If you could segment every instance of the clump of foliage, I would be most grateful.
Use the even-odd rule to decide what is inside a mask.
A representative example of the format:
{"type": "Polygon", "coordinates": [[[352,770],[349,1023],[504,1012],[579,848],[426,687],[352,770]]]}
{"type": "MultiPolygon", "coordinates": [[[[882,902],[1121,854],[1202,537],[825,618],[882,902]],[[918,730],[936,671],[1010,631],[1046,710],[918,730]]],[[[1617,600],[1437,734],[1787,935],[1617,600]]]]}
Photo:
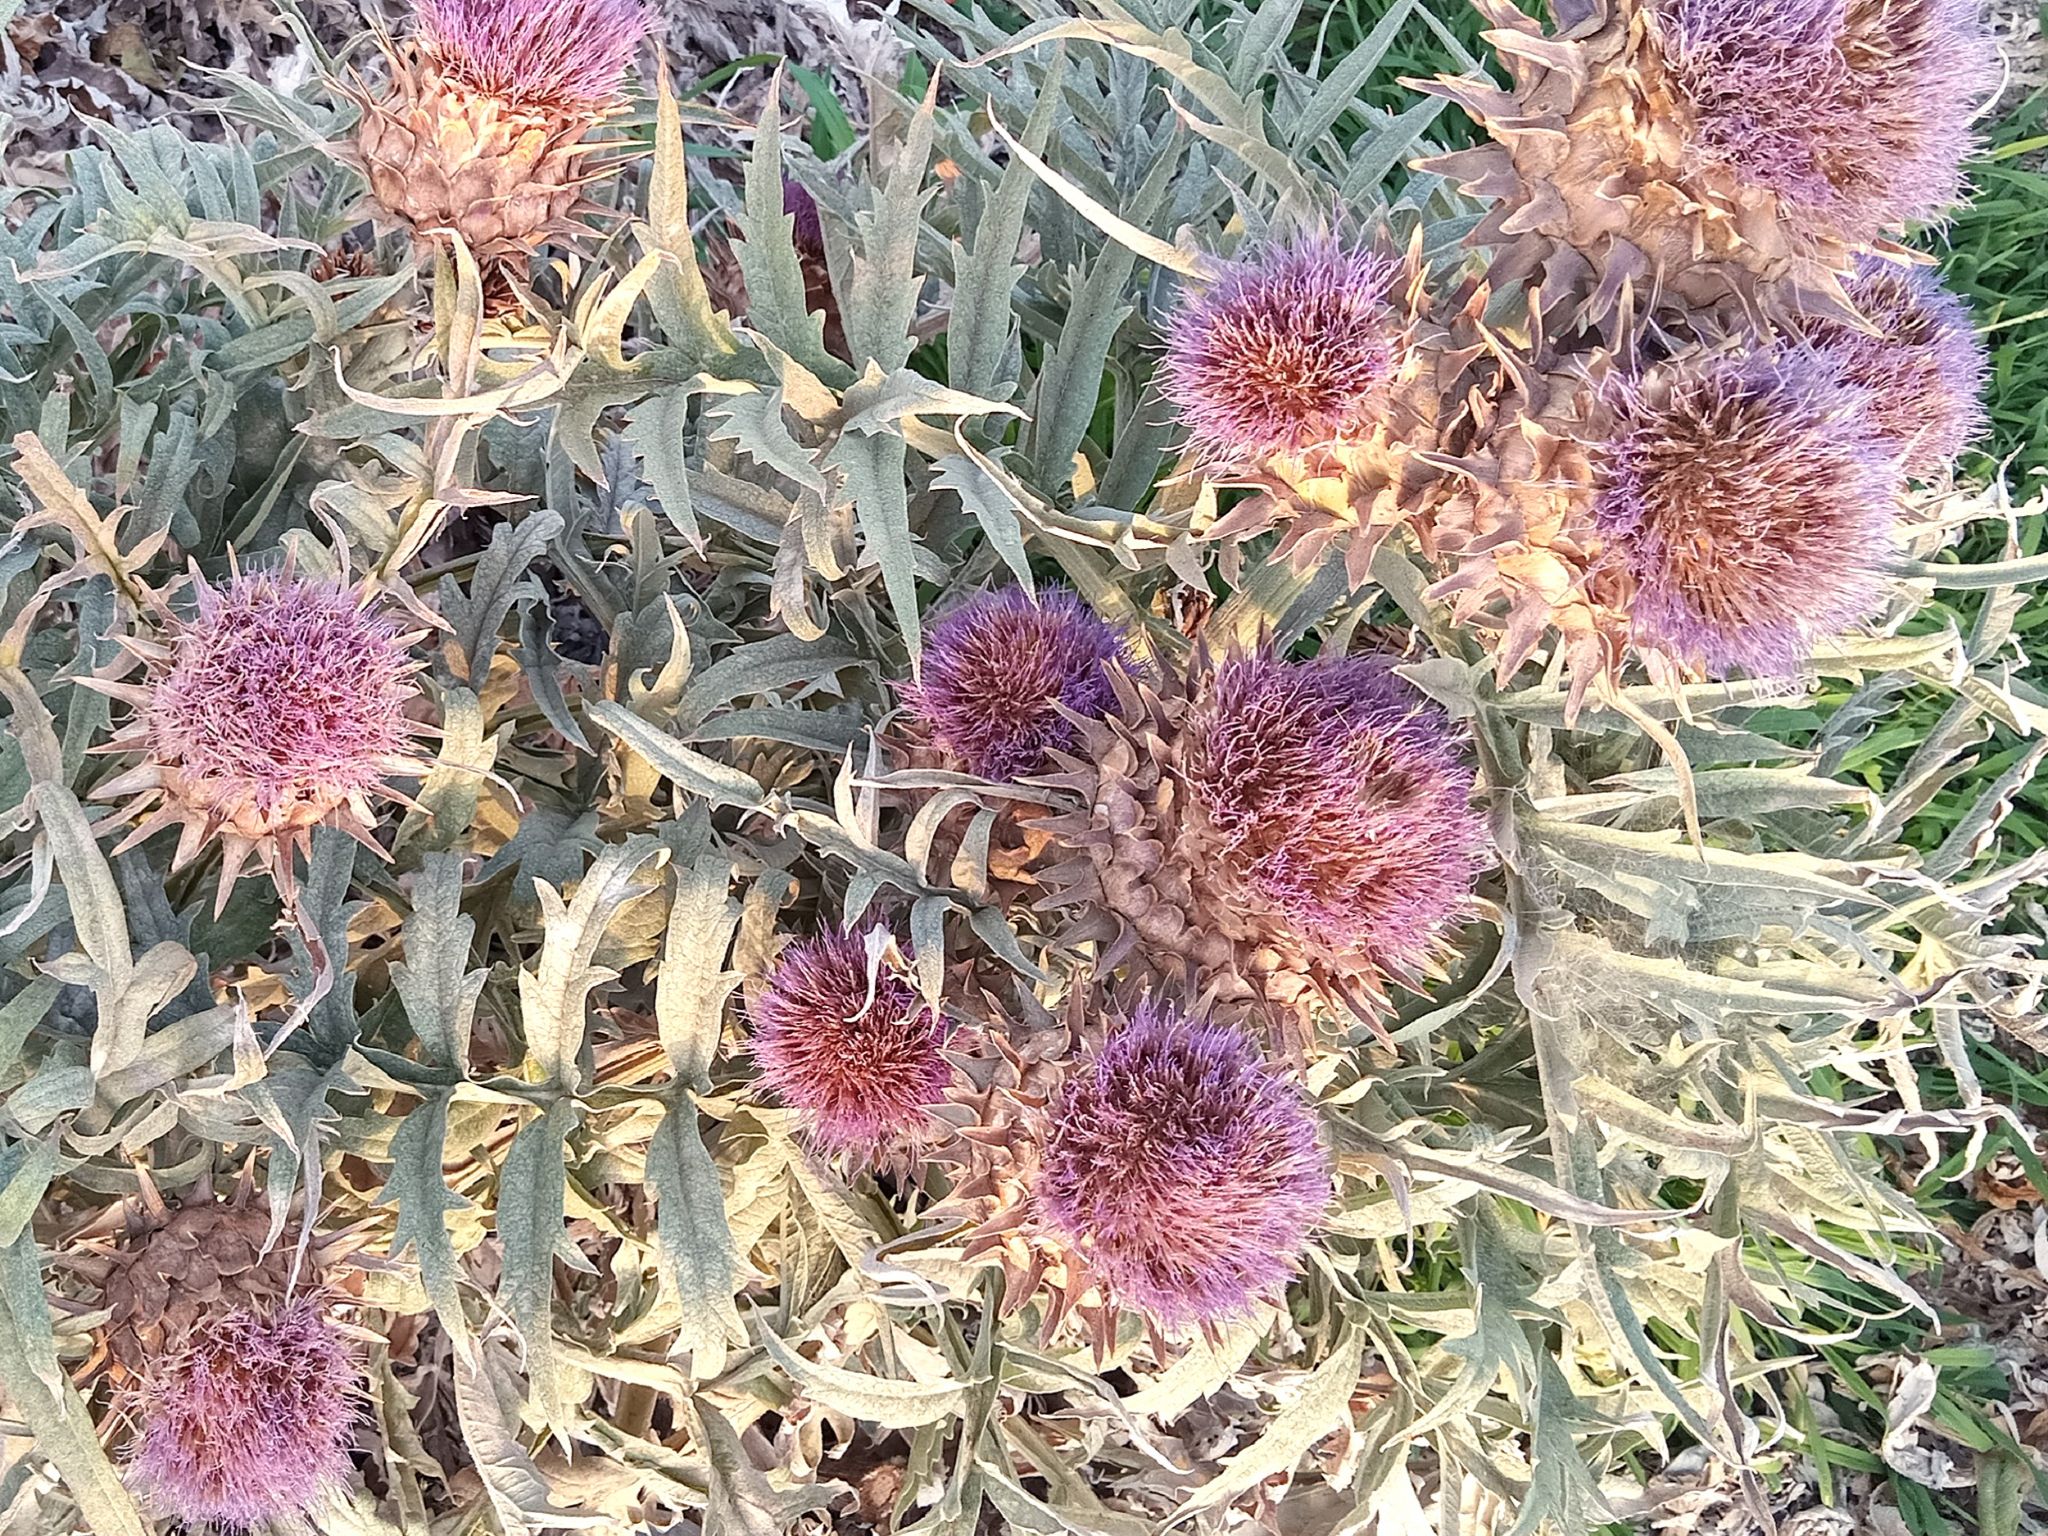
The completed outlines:
{"type": "MultiPolygon", "coordinates": [[[[1960,8],[1646,4],[1487,12],[1499,58],[1383,111],[1384,57],[1409,9],[1325,69],[1288,62],[1298,3],[911,7],[908,82],[831,166],[790,142],[779,76],[751,124],[620,83],[649,15],[625,0],[434,1],[409,33],[321,67],[294,93],[224,76],[221,141],[156,128],[77,151],[71,188],[21,199],[0,267],[0,396],[17,426],[1,562],[0,1395],[34,1442],[5,1483],[7,1529],[663,1530],[685,1515],[716,1531],[1589,1530],[1653,1510],[1674,1466],[1717,1464],[1758,1512],[1788,1460],[1837,1454],[1813,1407],[1900,1315],[1929,1315],[1940,1233],[1881,1161],[1894,1144],[1973,1156],[2015,1128],[1978,1082],[1972,1041],[2031,1025],[2045,972],[2013,909],[2044,863],[1999,846],[2040,741],[1922,836],[1914,817],[1968,770],[1987,721],[2042,735],[2012,629],[2030,563],[1944,554],[2013,509],[1948,477],[1975,424],[1976,343],[1896,239],[1951,194],[1991,56],[1960,8]],[[1847,771],[1909,688],[1947,709],[1884,797],[1847,771]],[[746,143],[731,176],[686,176],[685,132],[746,143]],[[1453,102],[1491,139],[1435,140],[1453,102]],[[1966,628],[1937,597],[1982,592],[1966,628]]],[[[2025,1450],[1995,1426],[1967,1441],[1984,1468],[1974,1515],[2009,1531],[2025,1450]]],[[[1898,1374],[1882,1456],[1898,1470],[1941,1388],[1931,1362],[1898,1374]]]]}

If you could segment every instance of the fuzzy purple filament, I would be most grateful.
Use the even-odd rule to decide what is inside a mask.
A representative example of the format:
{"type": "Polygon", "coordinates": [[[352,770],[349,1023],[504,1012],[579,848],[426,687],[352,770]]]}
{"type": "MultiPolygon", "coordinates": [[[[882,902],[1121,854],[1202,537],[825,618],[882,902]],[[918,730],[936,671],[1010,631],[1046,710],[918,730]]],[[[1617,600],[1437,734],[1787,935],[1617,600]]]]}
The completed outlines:
{"type": "Polygon", "coordinates": [[[613,99],[651,20],[642,0],[416,0],[420,33],[442,66],[472,88],[523,106],[583,106],[613,99]]]}
{"type": "Polygon", "coordinates": [[[942,1053],[943,1030],[932,1009],[909,984],[884,967],[875,970],[871,989],[869,957],[859,937],[829,932],[787,947],[751,1007],[752,1051],[763,1083],[785,1104],[798,1112],[815,1140],[827,1150],[869,1160],[899,1142],[916,1141],[928,1108],[942,1100],[951,1073],[942,1053]]]}
{"type": "Polygon", "coordinates": [[[1715,674],[1789,675],[1803,666],[1816,639],[1840,633],[1879,607],[1901,479],[1898,457],[1870,420],[1868,392],[1844,381],[1832,361],[1812,351],[1781,349],[1749,355],[1723,355],[1688,366],[1654,391],[1617,377],[1603,391],[1615,427],[1594,452],[1599,484],[1595,524],[1636,585],[1630,615],[1635,637],[1715,674]]]}
{"type": "Polygon", "coordinates": [[[1114,672],[1129,667],[1125,637],[1067,589],[1047,588],[1036,596],[1015,586],[975,595],[938,621],[927,639],[921,681],[904,689],[907,703],[935,742],[981,778],[998,781],[1047,770],[1049,751],[1071,749],[1076,741],[1075,723],[1060,712],[1104,719],[1115,708],[1114,672]]]}
{"type": "Polygon", "coordinates": [[[244,1528],[301,1514],[350,1477],[350,1442],[357,1419],[358,1363],[317,1300],[306,1298],[266,1318],[241,1309],[203,1326],[177,1354],[151,1364],[140,1389],[141,1439],[129,1468],[138,1490],[152,1508],[191,1527],[244,1528]]]}
{"type": "Polygon", "coordinates": [[[1160,384],[1201,455],[1214,460],[1243,461],[1296,452],[1369,430],[1384,409],[1385,391],[1400,365],[1403,321],[1390,299],[1401,273],[1397,261],[1324,235],[1269,247],[1247,260],[1229,264],[1218,279],[1183,301],[1168,327],[1160,384]]]}
{"type": "Polygon", "coordinates": [[[1116,1303],[1136,1309],[1166,1328],[1228,1322],[1278,1293],[1295,1270],[1330,1196],[1330,1172],[1310,1112],[1293,1086],[1268,1070],[1247,1036],[1148,999],[1068,1081],[1051,1104],[1051,1128],[1034,1192],[1043,1225],[1081,1255],[1116,1303]]]}
{"type": "Polygon", "coordinates": [[[1662,9],[1666,58],[1675,84],[1693,108],[1692,145],[1697,153],[1843,229],[1853,240],[1938,214],[1959,199],[1973,113],[1998,80],[1996,56],[1971,0],[1686,0],[1668,0],[1662,9]]]}
{"type": "Polygon", "coordinates": [[[411,737],[404,709],[416,694],[406,653],[389,622],[366,611],[353,591],[332,580],[262,572],[237,575],[223,589],[198,584],[196,615],[175,633],[171,665],[154,688],[145,713],[150,757],[179,768],[185,795],[224,819],[253,814],[267,821],[308,800],[331,804],[370,791],[397,768],[411,737]]]}
{"type": "Polygon", "coordinates": [[[1337,953],[1364,956],[1383,968],[1408,975],[1420,967],[1471,893],[1488,846],[1483,821],[1469,806],[1474,780],[1449,720],[1375,657],[1295,663],[1258,653],[1219,666],[1190,723],[1181,773],[1230,870],[1304,939],[1337,953]]]}
{"type": "Polygon", "coordinates": [[[1878,429],[1899,451],[1906,473],[1919,479],[1940,475],[1987,425],[1981,395],[1989,369],[1985,349],[1963,301],[1943,287],[1932,267],[1908,266],[1865,255],[1845,289],[1853,305],[1879,332],[1875,336],[1839,322],[1814,322],[1808,331],[1818,349],[1834,360],[1845,380],[1870,392],[1870,413],[1878,429]]]}

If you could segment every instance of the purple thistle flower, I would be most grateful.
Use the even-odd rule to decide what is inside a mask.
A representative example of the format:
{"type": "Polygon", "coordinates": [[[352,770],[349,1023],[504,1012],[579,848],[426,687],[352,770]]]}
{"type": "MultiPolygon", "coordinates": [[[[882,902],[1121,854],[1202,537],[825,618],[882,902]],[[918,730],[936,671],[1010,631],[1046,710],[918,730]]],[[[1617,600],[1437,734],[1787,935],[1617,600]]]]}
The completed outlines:
{"type": "Polygon", "coordinates": [[[821,212],[812,193],[799,182],[785,178],[783,185],[783,212],[793,220],[793,244],[799,255],[822,261],[826,256],[821,212]]]}
{"type": "Polygon", "coordinates": [[[1666,61],[1675,85],[1694,109],[1690,145],[1702,157],[1839,226],[1852,239],[1868,239],[1885,228],[1935,216],[1959,199],[1972,115],[1999,80],[1996,52],[1971,0],[1907,0],[1887,5],[1865,0],[1667,0],[1661,9],[1666,61]]]}
{"type": "Polygon", "coordinates": [[[1399,262],[1368,250],[1348,247],[1331,235],[1269,246],[1250,259],[1229,263],[1215,282],[1183,301],[1168,326],[1160,384],[1202,456],[1223,461],[1252,460],[1305,449],[1366,431],[1383,412],[1386,389],[1401,364],[1403,318],[1390,300],[1400,276],[1399,262]]]}
{"type": "Polygon", "coordinates": [[[1781,350],[1715,357],[1683,366],[1653,388],[1616,376],[1601,391],[1615,425],[1592,449],[1598,483],[1595,524],[1637,586],[1629,615],[1636,637],[1717,675],[1740,669],[1763,677],[1797,672],[1818,638],[1841,632],[1879,607],[1901,479],[1896,454],[1872,426],[1868,392],[1844,381],[1832,361],[1810,350],[1781,350]]]}
{"type": "Polygon", "coordinates": [[[1844,380],[1870,392],[1869,414],[1880,433],[1898,449],[1906,474],[1920,479],[1941,474],[1988,423],[1980,397],[1988,371],[1988,359],[1966,303],[1943,287],[1932,267],[1902,265],[1866,254],[1846,287],[1851,303],[1880,333],[1874,336],[1840,322],[1818,321],[1809,324],[1809,339],[1837,365],[1844,380]]]}
{"type": "Polygon", "coordinates": [[[814,1138],[828,1150],[871,1159],[898,1141],[916,1140],[927,1107],[941,1102],[951,1074],[942,1052],[944,1032],[932,1009],[909,984],[884,967],[871,976],[865,947],[857,936],[834,932],[795,942],[785,949],[751,1008],[752,1051],[763,1081],[782,1102],[799,1112],[814,1138]]]}
{"type": "Polygon", "coordinates": [[[390,621],[367,612],[352,590],[326,578],[258,572],[238,574],[222,589],[198,582],[195,617],[176,629],[169,668],[152,689],[144,714],[148,758],[177,766],[181,796],[210,817],[252,831],[259,824],[281,824],[308,805],[326,807],[361,798],[392,774],[418,770],[406,752],[413,731],[404,710],[417,693],[408,656],[390,621]]]}
{"type": "Polygon", "coordinates": [[[602,102],[615,96],[651,19],[642,0],[415,0],[419,30],[429,50],[448,72],[476,90],[520,104],[578,106],[602,102]]]}
{"type": "Polygon", "coordinates": [[[1487,855],[1484,821],[1469,807],[1474,780],[1449,721],[1377,658],[1357,657],[1297,664],[1259,653],[1229,660],[1217,669],[1190,721],[1181,771],[1194,805],[1235,877],[1279,913],[1301,938],[1336,953],[1362,955],[1392,974],[1411,975],[1426,961],[1441,932],[1467,899],[1487,855]]]}
{"type": "Polygon", "coordinates": [[[1074,723],[1059,712],[1061,707],[1083,717],[1103,719],[1115,708],[1114,672],[1130,667],[1125,637],[1067,589],[1049,587],[1036,598],[1014,586],[976,594],[939,621],[927,638],[921,682],[903,688],[905,699],[937,745],[959,758],[976,775],[995,782],[1046,770],[1049,750],[1071,750],[1076,738],[1074,723]]]}
{"type": "Polygon", "coordinates": [[[244,1528],[301,1513],[349,1478],[351,1437],[358,1415],[353,1398],[359,1379],[357,1361],[316,1300],[308,1297],[268,1317],[241,1308],[197,1329],[181,1351],[149,1366],[139,1391],[141,1438],[129,1468],[143,1500],[160,1513],[192,1527],[244,1528]]]}
{"type": "Polygon", "coordinates": [[[1083,1258],[1112,1300],[1170,1328],[1230,1321],[1279,1291],[1294,1272],[1331,1194],[1330,1173],[1310,1111],[1292,1085],[1267,1070],[1252,1042],[1239,1031],[1186,1016],[1148,998],[1059,1092],[1050,1106],[1051,1125],[1034,1191],[1042,1224],[1083,1258]]]}

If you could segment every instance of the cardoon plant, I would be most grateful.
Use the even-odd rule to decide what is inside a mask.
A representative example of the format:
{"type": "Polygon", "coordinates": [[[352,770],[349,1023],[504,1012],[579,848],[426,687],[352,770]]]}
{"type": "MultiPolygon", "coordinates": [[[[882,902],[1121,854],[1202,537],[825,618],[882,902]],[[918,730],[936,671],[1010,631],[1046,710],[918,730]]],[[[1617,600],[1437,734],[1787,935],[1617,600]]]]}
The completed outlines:
{"type": "Polygon", "coordinates": [[[344,1490],[351,1468],[349,1453],[358,1419],[359,1366],[350,1347],[326,1316],[323,1301],[307,1297],[268,1315],[237,1309],[194,1330],[175,1354],[151,1362],[136,1393],[140,1438],[131,1462],[131,1478],[149,1506],[189,1527],[238,1531],[303,1514],[325,1496],[344,1490]]]}

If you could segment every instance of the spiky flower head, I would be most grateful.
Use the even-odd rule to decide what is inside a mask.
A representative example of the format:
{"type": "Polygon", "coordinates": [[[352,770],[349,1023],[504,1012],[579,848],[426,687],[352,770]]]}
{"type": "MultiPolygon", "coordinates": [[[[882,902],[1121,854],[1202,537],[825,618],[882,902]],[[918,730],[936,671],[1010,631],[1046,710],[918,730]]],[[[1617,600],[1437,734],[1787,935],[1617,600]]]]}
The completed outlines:
{"type": "Polygon", "coordinates": [[[444,71],[470,88],[518,105],[591,105],[614,98],[651,19],[642,0],[417,0],[419,36],[444,71]]]}
{"type": "Polygon", "coordinates": [[[1297,1267],[1330,1196],[1330,1173],[1308,1108],[1292,1085],[1269,1071],[1247,1036],[1149,998],[1065,1084],[1049,1106],[1049,1130],[1034,1191],[1041,1222],[1097,1275],[1110,1298],[1169,1328],[1223,1323],[1249,1313],[1260,1300],[1275,1295],[1297,1267]]]}
{"type": "Polygon", "coordinates": [[[1725,167],[1750,184],[1771,188],[1791,206],[1820,215],[1854,240],[1937,214],[1958,200],[1972,114],[1997,78],[1996,56],[1971,0],[1911,0],[1899,5],[1857,0],[1666,0],[1656,9],[1669,78],[1692,111],[1689,149],[1704,161],[1725,167]]]}
{"type": "Polygon", "coordinates": [[[1203,877],[1223,876],[1246,897],[1277,912],[1299,938],[1327,952],[1364,956],[1389,974],[1411,978],[1424,966],[1443,930],[1469,898],[1487,848],[1484,824],[1469,806],[1474,780],[1449,721],[1376,657],[1296,663],[1263,652],[1226,659],[1214,672],[1188,721],[1180,773],[1222,868],[1203,877]]]}
{"type": "Polygon", "coordinates": [[[268,1315],[239,1308],[192,1332],[179,1352],[151,1363],[138,1390],[141,1438],[129,1470],[138,1490],[153,1509],[192,1528],[243,1529],[301,1514],[348,1480],[359,1375],[354,1355],[317,1298],[305,1298],[268,1315]]]}
{"type": "Polygon", "coordinates": [[[1393,258],[1327,234],[1268,246],[1251,257],[1225,265],[1216,279],[1184,301],[1169,325],[1161,377],[1164,395],[1177,409],[1197,452],[1210,459],[1239,462],[1295,453],[1366,431],[1385,409],[1386,390],[1401,365],[1404,318],[1394,299],[1402,265],[1393,258]]]}
{"type": "Polygon", "coordinates": [[[1048,751],[1072,748],[1076,730],[1061,709],[1099,720],[1114,707],[1113,673],[1129,667],[1125,637],[1067,589],[1047,587],[1035,597],[1019,586],[978,593],[940,620],[927,638],[921,681],[905,689],[907,703],[936,743],[984,779],[1002,780],[1045,770],[1048,751]]]}
{"type": "Polygon", "coordinates": [[[389,794],[387,780],[425,768],[408,750],[416,729],[405,713],[417,694],[406,638],[356,590],[326,577],[264,571],[236,574],[221,588],[194,577],[195,612],[172,622],[167,644],[136,642],[149,670],[143,686],[111,685],[105,690],[136,705],[136,717],[108,746],[141,755],[140,764],[98,788],[97,797],[135,796],[129,812],[149,812],[128,839],[130,844],[168,825],[183,824],[173,867],[187,863],[216,834],[227,852],[221,899],[251,855],[283,883],[289,883],[291,854],[318,824],[335,824],[366,839],[375,822],[370,797],[389,794]]]}
{"type": "Polygon", "coordinates": [[[1988,369],[1987,355],[1964,302],[1942,286],[1932,267],[1909,266],[1866,255],[1846,289],[1850,301],[1878,334],[1833,321],[1809,322],[1809,339],[1836,364],[1844,380],[1869,392],[1869,412],[1878,431],[1896,447],[1907,475],[1922,479],[1942,474],[1986,425],[1981,395],[1988,369]]]}
{"type": "Polygon", "coordinates": [[[942,1099],[950,1077],[941,1022],[914,988],[886,965],[870,962],[868,945],[852,933],[830,932],[788,945],[751,1006],[752,1052],[764,1084],[785,1104],[796,1110],[822,1148],[864,1160],[878,1157],[894,1145],[918,1139],[930,1108],[942,1099]]]}
{"type": "Polygon", "coordinates": [[[1636,378],[1614,374],[1602,392],[1612,425],[1592,449],[1597,491],[1592,515],[1609,555],[1634,581],[1629,611],[1634,640],[1719,676],[1740,670],[1762,676],[1787,675],[1803,665],[1817,639],[1839,633],[1872,613],[1880,603],[1901,482],[1896,455],[1872,426],[1868,392],[1844,381],[1832,361],[1810,350],[1781,348],[1750,354],[1714,353],[1636,378]]]}

